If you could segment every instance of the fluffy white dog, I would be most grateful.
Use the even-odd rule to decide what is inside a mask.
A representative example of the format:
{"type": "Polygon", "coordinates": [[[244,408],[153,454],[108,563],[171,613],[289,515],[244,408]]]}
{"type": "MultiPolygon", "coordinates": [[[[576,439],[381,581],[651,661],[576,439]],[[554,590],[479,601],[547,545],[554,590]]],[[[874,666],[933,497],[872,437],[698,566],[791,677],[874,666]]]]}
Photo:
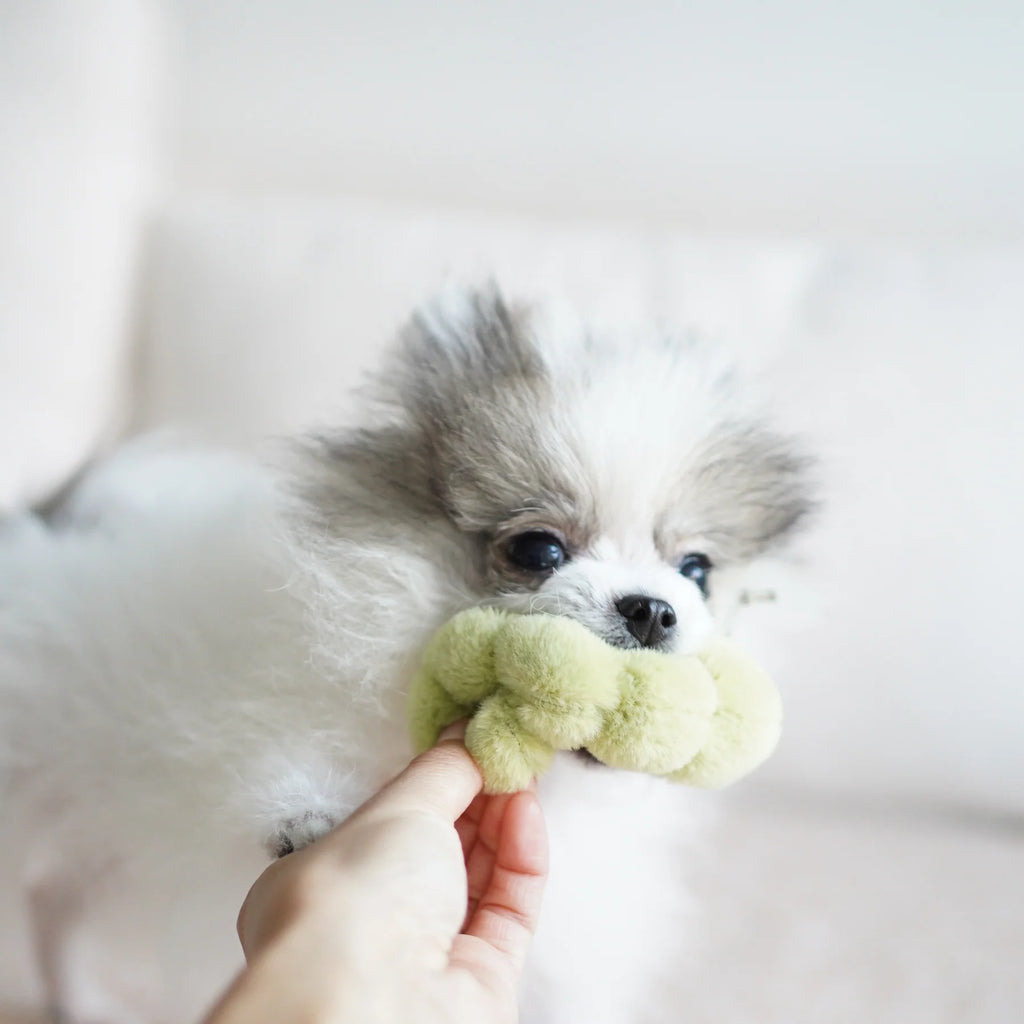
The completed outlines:
{"type": "MultiPolygon", "coordinates": [[[[689,651],[704,641],[744,565],[785,540],[808,509],[803,459],[738,396],[732,381],[699,346],[668,337],[612,337],[550,325],[534,310],[509,306],[493,289],[440,300],[415,316],[367,397],[360,428],[303,442],[279,474],[229,456],[137,443],[88,476],[48,523],[27,516],[0,529],[0,796],[5,827],[4,878],[22,889],[45,999],[72,1024],[170,1023],[196,1018],[238,960],[231,926],[242,896],[268,856],[305,845],[343,818],[410,757],[403,706],[407,680],[428,637],[448,616],[475,603],[570,616],[614,644],[689,651]]],[[[698,818],[687,791],[566,753],[540,786],[552,834],[552,875],[541,928],[524,984],[524,1021],[590,1024],[679,1019],[677,1006],[658,1012],[654,977],[678,962],[684,929],[680,846],[698,818]]]]}

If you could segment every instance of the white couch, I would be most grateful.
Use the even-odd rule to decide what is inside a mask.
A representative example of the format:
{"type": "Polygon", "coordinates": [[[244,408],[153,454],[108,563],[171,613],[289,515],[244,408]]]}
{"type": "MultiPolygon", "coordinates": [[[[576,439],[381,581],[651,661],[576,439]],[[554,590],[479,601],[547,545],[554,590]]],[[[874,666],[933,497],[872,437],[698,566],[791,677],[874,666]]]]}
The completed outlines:
{"type": "MultiPolygon", "coordinates": [[[[411,305],[445,279],[493,275],[511,291],[563,295],[602,321],[667,323],[716,335],[781,398],[786,417],[821,452],[826,509],[799,552],[803,566],[773,605],[751,610],[735,628],[779,677],[788,709],[782,749],[755,780],[720,798],[721,832],[693,871],[705,896],[704,933],[684,980],[687,1020],[731,1023],[1008,1021],[1024,1017],[1024,882],[1024,648],[1015,643],[1024,561],[1018,534],[1023,517],[1024,213],[1019,190],[998,191],[1007,160],[1024,169],[1024,147],[973,125],[974,179],[959,197],[948,167],[925,173],[935,136],[914,120],[882,179],[826,131],[807,180],[820,183],[841,170],[873,186],[804,193],[786,175],[801,166],[799,147],[772,146],[754,117],[742,123],[772,174],[762,183],[708,109],[687,116],[702,146],[664,140],[655,114],[596,121],[586,98],[603,95],[594,33],[614,41],[611,11],[624,34],[616,67],[628,95],[645,81],[676,89],[668,42],[636,56],[653,34],[702,30],[722,46],[724,65],[682,70],[685,88],[749,79],[758,18],[735,37],[711,15],[613,7],[592,18],[574,3],[552,12],[520,4],[504,33],[455,4],[467,36],[396,4],[371,13],[325,3],[222,5],[106,0],[87,5],[12,3],[0,15],[0,57],[14,70],[0,95],[0,132],[15,159],[0,166],[0,510],[47,497],[93,455],[122,434],[174,423],[238,446],[346,414],[346,392],[411,305]],[[539,47],[525,100],[506,84],[521,68],[521,36],[539,47]],[[473,123],[483,97],[503,103],[500,122],[473,123]],[[571,35],[582,24],[593,29],[559,51],[544,33],[571,35]],[[445,102],[455,111],[426,131],[421,120],[445,102]],[[557,77],[561,52],[579,62],[579,76],[557,77]],[[307,49],[314,57],[277,72],[275,61],[307,49]],[[752,197],[738,214],[728,197],[748,186],[752,197]],[[535,105],[555,96],[547,123],[535,105]]],[[[829,42],[850,58],[868,46],[835,13],[790,35],[764,25],[787,118],[815,113],[784,73],[807,47],[829,42]]],[[[948,29],[950,53],[992,42],[970,83],[987,85],[1011,50],[1013,22],[984,31],[971,19],[948,29]]],[[[3,992],[28,999],[30,987],[10,960],[3,992]]],[[[910,66],[937,77],[941,55],[910,51],[910,66]]],[[[900,118],[932,110],[928,98],[881,121],[895,138],[900,118]]],[[[896,91],[896,53],[883,50],[880,75],[896,91]]],[[[842,82],[821,71],[817,86],[842,104],[842,82]]],[[[909,8],[896,18],[896,38],[915,37],[909,8]]]]}

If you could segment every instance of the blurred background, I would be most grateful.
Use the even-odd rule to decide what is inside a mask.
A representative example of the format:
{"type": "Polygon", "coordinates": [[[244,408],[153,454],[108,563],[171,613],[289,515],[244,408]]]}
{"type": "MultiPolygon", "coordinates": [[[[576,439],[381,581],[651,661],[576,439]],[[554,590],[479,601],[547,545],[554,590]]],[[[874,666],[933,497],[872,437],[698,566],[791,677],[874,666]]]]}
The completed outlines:
{"type": "Polygon", "coordinates": [[[1024,8],[1018,0],[673,3],[650,0],[439,2],[120,0],[0,0],[0,511],[46,500],[95,455],[129,433],[173,423],[240,447],[347,414],[346,394],[411,307],[442,282],[495,276],[511,294],[565,297],[602,324],[666,324],[719,338],[820,455],[825,506],[775,603],[747,611],[735,628],[780,679],[789,715],[783,746],[759,777],[723,798],[720,831],[697,870],[707,909],[689,1019],[723,1022],[1004,1022],[1024,1017],[1024,649],[1015,641],[1024,604],[1024,401],[1024,8]]]}

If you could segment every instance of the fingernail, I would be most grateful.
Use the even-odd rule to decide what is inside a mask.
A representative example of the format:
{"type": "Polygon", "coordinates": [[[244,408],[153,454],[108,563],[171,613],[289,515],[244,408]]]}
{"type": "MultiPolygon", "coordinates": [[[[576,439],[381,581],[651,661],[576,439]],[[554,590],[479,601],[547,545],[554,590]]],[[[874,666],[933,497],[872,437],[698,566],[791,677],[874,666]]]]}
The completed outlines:
{"type": "Polygon", "coordinates": [[[450,740],[460,740],[464,739],[467,724],[467,720],[460,720],[445,727],[438,736],[438,743],[450,740]]]}

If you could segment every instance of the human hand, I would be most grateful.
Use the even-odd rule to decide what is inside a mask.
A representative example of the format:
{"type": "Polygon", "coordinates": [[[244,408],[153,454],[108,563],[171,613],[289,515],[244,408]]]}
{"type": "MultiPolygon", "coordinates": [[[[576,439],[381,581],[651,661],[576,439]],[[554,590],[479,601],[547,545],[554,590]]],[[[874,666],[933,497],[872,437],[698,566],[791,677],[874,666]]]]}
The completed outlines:
{"type": "Polygon", "coordinates": [[[489,797],[481,794],[481,774],[458,737],[447,729],[439,745],[422,755],[342,825],[315,844],[273,863],[254,884],[239,914],[238,929],[248,966],[207,1020],[207,1024],[260,1024],[267,1022],[455,1024],[517,1021],[516,983],[536,924],[547,870],[546,836],[539,803],[532,791],[489,797]]]}

